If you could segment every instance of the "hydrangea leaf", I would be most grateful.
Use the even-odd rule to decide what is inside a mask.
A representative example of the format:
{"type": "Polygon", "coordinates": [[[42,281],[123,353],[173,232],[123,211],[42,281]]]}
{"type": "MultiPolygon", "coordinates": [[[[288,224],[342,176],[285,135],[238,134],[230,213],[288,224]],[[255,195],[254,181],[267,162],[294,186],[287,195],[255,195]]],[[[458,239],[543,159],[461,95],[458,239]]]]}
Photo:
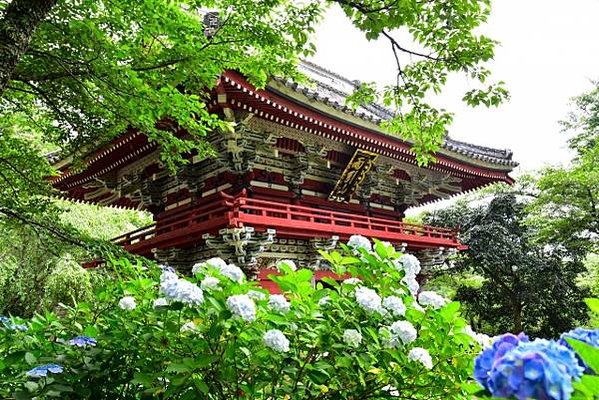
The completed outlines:
{"type": "Polygon", "coordinates": [[[585,301],[590,310],[594,313],[599,315],[599,299],[597,298],[586,298],[585,301]]]}
{"type": "Polygon", "coordinates": [[[28,352],[26,353],[25,354],[25,360],[29,365],[33,365],[36,364],[37,360],[37,359],[32,353],[28,352]]]}
{"type": "Polygon", "coordinates": [[[84,334],[87,336],[92,337],[92,338],[97,336],[98,332],[98,329],[93,325],[87,325],[84,330],[84,334]]]}
{"type": "Polygon", "coordinates": [[[581,341],[570,338],[565,339],[576,352],[588,367],[594,371],[599,371],[599,349],[592,346],[581,341]]]}
{"type": "Polygon", "coordinates": [[[573,385],[576,391],[577,391],[573,397],[573,399],[576,399],[578,395],[585,399],[592,399],[597,398],[597,395],[599,395],[599,377],[590,375],[584,375],[579,382],[574,382],[573,385]]]}

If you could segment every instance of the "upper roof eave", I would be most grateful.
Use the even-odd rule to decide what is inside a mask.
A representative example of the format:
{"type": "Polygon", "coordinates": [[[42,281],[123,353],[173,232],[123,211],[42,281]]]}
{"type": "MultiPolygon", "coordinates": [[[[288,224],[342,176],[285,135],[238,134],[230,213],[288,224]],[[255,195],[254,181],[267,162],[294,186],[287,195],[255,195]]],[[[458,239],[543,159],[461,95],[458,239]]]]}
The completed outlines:
{"type": "MultiPolygon", "coordinates": [[[[312,109],[336,119],[377,133],[398,140],[397,136],[393,135],[381,128],[380,124],[384,119],[364,117],[363,113],[359,113],[344,105],[306,94],[307,90],[287,84],[278,79],[272,79],[265,89],[288,98],[312,109]]],[[[460,161],[490,169],[509,172],[519,164],[511,159],[511,152],[507,150],[498,150],[462,142],[446,137],[437,153],[453,158],[460,161]],[[491,152],[504,153],[504,158],[494,157],[491,152]]],[[[410,142],[400,139],[407,144],[411,146],[410,142]]]]}

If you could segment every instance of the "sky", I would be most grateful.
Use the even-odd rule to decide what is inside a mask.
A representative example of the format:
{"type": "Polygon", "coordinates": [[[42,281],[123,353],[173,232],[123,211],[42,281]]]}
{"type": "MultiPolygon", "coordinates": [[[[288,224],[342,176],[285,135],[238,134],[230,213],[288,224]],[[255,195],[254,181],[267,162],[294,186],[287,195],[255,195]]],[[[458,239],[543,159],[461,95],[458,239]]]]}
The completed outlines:
{"type": "MultiPolygon", "coordinates": [[[[457,77],[452,78],[441,97],[433,100],[435,104],[455,113],[453,124],[448,129],[452,138],[486,146],[511,149],[514,153],[513,158],[521,164],[512,175],[541,168],[545,165],[566,164],[571,156],[566,145],[567,135],[561,132],[558,121],[565,118],[571,109],[570,98],[592,88],[591,80],[599,78],[599,0],[494,0],[491,18],[480,31],[502,43],[496,50],[495,58],[489,65],[495,79],[505,81],[511,94],[511,101],[497,108],[469,107],[460,100],[470,86],[466,78],[457,77]]],[[[384,40],[369,42],[349,22],[338,7],[328,12],[316,35],[317,54],[310,60],[353,80],[374,81],[381,85],[393,82],[396,73],[394,61],[389,43],[384,40]]]]}

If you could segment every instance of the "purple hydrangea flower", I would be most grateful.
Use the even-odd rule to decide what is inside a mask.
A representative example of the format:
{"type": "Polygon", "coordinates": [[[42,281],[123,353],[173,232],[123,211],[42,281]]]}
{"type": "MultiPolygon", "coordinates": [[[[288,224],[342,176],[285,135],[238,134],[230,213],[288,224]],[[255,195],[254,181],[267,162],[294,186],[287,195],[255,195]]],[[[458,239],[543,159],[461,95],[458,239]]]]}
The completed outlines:
{"type": "MultiPolygon", "coordinates": [[[[570,338],[578,340],[588,344],[594,347],[599,348],[599,329],[593,329],[577,328],[561,335],[559,342],[562,345],[568,348],[573,350],[570,345],[566,340],[566,338],[570,338]]],[[[576,355],[579,365],[589,371],[587,372],[592,372],[592,371],[583,361],[578,355],[576,355]]],[[[599,371],[593,371],[598,373],[599,371]]]]}
{"type": "Polygon", "coordinates": [[[59,374],[63,372],[63,366],[56,364],[47,364],[36,367],[32,369],[26,373],[27,376],[33,378],[39,378],[48,376],[48,373],[59,374]]]}
{"type": "Polygon", "coordinates": [[[573,392],[572,379],[579,379],[582,374],[583,370],[576,362],[575,356],[572,351],[556,342],[540,339],[530,342],[521,342],[495,361],[489,374],[488,389],[494,397],[509,398],[515,397],[520,400],[532,399],[561,400],[568,400],[573,392]]]}
{"type": "Polygon", "coordinates": [[[482,351],[475,360],[474,375],[475,378],[484,388],[489,389],[488,384],[489,374],[495,362],[509,351],[516,347],[521,342],[528,342],[529,339],[523,332],[516,336],[515,334],[507,333],[496,338],[491,346],[482,351]]]}
{"type": "Polygon", "coordinates": [[[69,343],[70,345],[79,347],[83,348],[87,346],[91,346],[92,347],[96,346],[97,342],[96,340],[90,337],[86,336],[77,336],[70,340],[69,343]]]}

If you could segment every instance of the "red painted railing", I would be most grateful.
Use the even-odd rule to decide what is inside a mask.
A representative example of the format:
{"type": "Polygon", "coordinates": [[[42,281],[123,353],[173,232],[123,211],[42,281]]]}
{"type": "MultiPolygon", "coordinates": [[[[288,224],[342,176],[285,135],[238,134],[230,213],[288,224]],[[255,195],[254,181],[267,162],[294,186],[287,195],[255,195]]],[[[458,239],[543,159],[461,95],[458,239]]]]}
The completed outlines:
{"type": "Polygon", "coordinates": [[[311,230],[317,230],[330,233],[353,234],[366,231],[368,236],[390,239],[395,239],[401,236],[415,236],[451,242],[458,244],[457,234],[454,230],[423,225],[412,224],[378,217],[371,217],[344,212],[340,212],[255,199],[242,197],[234,199],[234,216],[232,222],[252,224],[262,226],[271,224],[280,227],[296,230],[306,229],[311,230]]]}
{"type": "Polygon", "coordinates": [[[250,198],[244,196],[234,197],[222,193],[212,201],[198,206],[191,206],[166,216],[153,225],[131,232],[114,239],[114,242],[124,246],[130,251],[145,254],[151,247],[163,248],[187,246],[199,242],[203,233],[216,233],[221,228],[251,226],[259,230],[274,228],[280,237],[308,238],[338,236],[343,240],[354,234],[359,234],[399,243],[405,243],[409,246],[422,248],[439,246],[460,247],[456,232],[448,229],[406,223],[389,219],[321,209],[250,198]]]}

